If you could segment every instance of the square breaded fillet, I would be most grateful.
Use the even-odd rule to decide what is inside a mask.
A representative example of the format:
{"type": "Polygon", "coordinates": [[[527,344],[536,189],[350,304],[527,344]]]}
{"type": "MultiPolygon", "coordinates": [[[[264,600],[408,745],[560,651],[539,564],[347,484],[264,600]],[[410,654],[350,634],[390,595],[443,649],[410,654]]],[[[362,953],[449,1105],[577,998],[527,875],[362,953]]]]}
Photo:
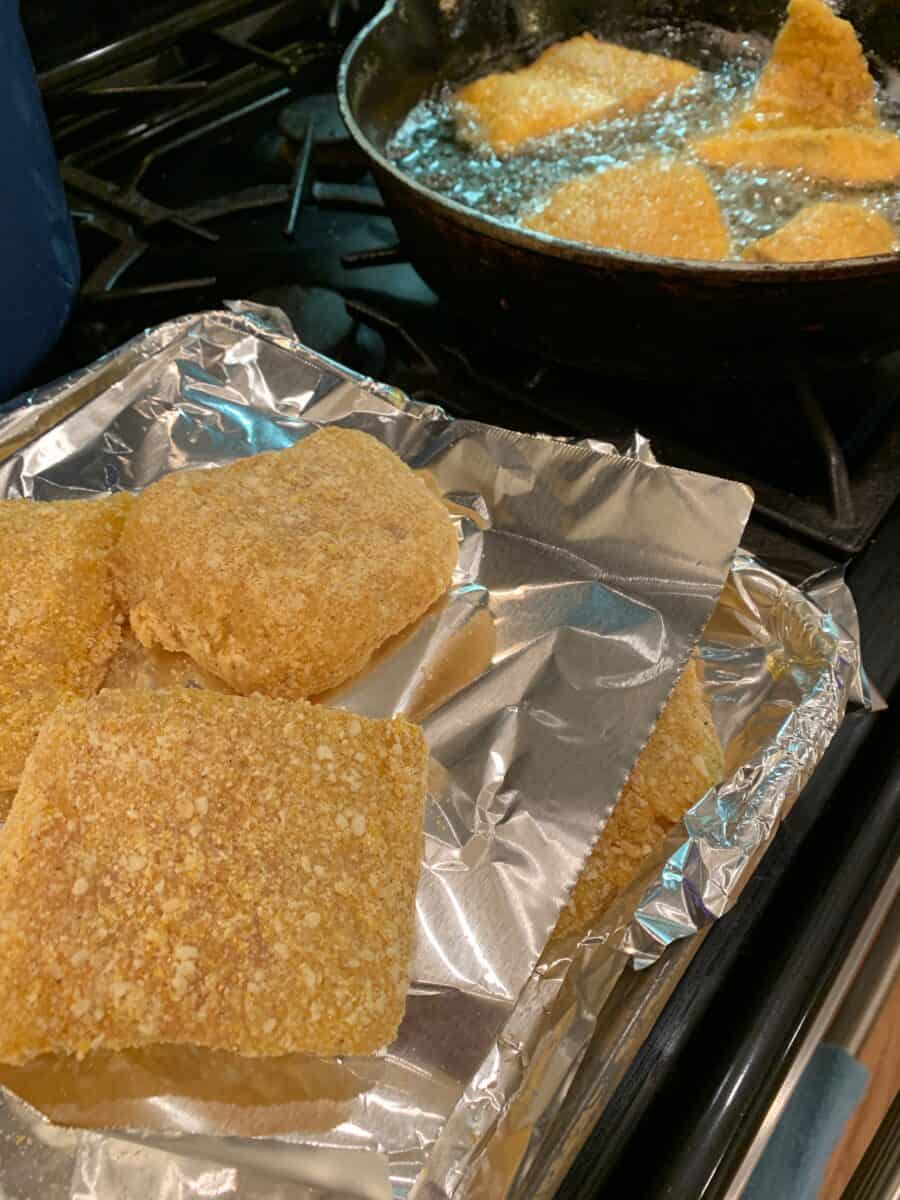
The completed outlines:
{"type": "Polygon", "coordinates": [[[686,63],[600,41],[588,33],[548,47],[531,65],[517,70],[490,74],[458,89],[456,96],[461,135],[468,140],[486,143],[501,157],[516,153],[526,143],[564,129],[643,109],[653,100],[692,81],[700,72],[686,63]]]}
{"type": "Polygon", "coordinates": [[[890,253],[896,249],[896,232],[886,219],[855,204],[834,202],[809,204],[772,234],[747,247],[742,256],[746,261],[767,262],[806,262],[843,259],[890,253]]]}
{"type": "Polygon", "coordinates": [[[691,164],[650,159],[567,181],[551,193],[543,209],[522,219],[522,226],[568,240],[624,251],[695,260],[719,260],[728,256],[731,242],[719,205],[702,171],[691,164]]]}
{"type": "Polygon", "coordinates": [[[16,789],[26,757],[42,724],[64,694],[91,695],[99,688],[121,637],[121,616],[115,597],[109,556],[118,538],[130,496],[123,494],[97,500],[42,502],[27,500],[0,500],[0,792],[16,789]]]}
{"type": "Polygon", "coordinates": [[[421,729],[403,720],[375,721],[303,702],[237,697],[184,688],[154,692],[105,691],[87,701],[65,701],[45,724],[26,767],[0,846],[0,1061],[17,1064],[50,1050],[82,1055],[92,1048],[118,1049],[158,1043],[188,1043],[255,1056],[308,1052],[323,1055],[371,1052],[392,1041],[404,1011],[421,854],[427,753],[421,729]]]}
{"type": "Polygon", "coordinates": [[[140,494],[123,532],[117,563],[133,631],[142,643],[185,654],[238,692],[298,698],[334,687],[363,668],[376,648],[412,623],[448,588],[457,558],[456,532],[445,507],[395,454],[367,434],[328,426],[289,449],[262,454],[220,469],[187,471],[166,477],[140,494]]]}
{"type": "Polygon", "coordinates": [[[824,0],[790,0],[788,18],[774,41],[771,54],[761,74],[746,110],[735,123],[737,128],[749,130],[776,128],[830,128],[846,126],[873,127],[878,124],[874,82],[857,36],[850,22],[838,17],[824,0]]]}
{"type": "Polygon", "coordinates": [[[660,848],[671,826],[724,776],[722,753],[696,665],[691,661],[676,686],[646,746],[637,761],[614,810],[574,888],[568,905],[562,912],[552,937],[587,932],[638,874],[645,860],[660,848]]]}

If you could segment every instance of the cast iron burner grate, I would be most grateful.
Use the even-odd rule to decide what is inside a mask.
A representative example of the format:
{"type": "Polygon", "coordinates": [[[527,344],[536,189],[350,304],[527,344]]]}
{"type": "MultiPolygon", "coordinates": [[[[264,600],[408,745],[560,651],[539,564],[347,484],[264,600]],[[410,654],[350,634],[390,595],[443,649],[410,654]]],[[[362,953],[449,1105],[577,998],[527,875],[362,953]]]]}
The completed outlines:
{"type": "Polygon", "coordinates": [[[63,343],[44,370],[44,377],[90,361],[150,324],[235,297],[251,297],[286,308],[304,342],[365,374],[376,376],[451,412],[521,429],[579,437],[601,435],[623,443],[638,426],[667,463],[744,479],[757,493],[757,514],[773,526],[839,554],[860,550],[900,491],[900,354],[869,362],[786,364],[782,378],[661,384],[580,372],[499,344],[443,306],[409,266],[360,155],[341,124],[332,88],[340,51],[365,16],[356,0],[275,4],[261,10],[245,0],[205,0],[119,41],[43,72],[41,82],[84,259],[82,296],[63,343]]]}

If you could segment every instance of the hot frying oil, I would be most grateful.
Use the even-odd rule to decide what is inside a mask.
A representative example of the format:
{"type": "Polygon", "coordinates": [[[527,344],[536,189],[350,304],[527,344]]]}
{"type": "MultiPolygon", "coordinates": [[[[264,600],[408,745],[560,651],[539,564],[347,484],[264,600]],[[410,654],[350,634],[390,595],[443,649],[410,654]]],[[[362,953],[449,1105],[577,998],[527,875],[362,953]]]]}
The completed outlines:
{"type": "MultiPolygon", "coordinates": [[[[569,130],[544,139],[513,156],[502,160],[488,150],[474,148],[458,138],[450,87],[416,105],[390,141],[388,152],[402,172],[431,189],[485,215],[512,224],[541,205],[542,198],[564,180],[650,156],[673,157],[690,153],[689,140],[723,129],[747,101],[771,46],[760,36],[732,32],[696,22],[682,27],[658,26],[616,39],[633,48],[680,58],[704,70],[696,82],[658,100],[639,113],[569,130]]],[[[811,201],[852,200],[900,224],[900,188],[894,185],[860,190],[814,181],[793,172],[705,169],[730,230],[735,258],[749,244],[773,232],[811,201]]],[[[881,71],[880,98],[883,121],[888,128],[900,129],[900,109],[894,72],[881,71]]]]}

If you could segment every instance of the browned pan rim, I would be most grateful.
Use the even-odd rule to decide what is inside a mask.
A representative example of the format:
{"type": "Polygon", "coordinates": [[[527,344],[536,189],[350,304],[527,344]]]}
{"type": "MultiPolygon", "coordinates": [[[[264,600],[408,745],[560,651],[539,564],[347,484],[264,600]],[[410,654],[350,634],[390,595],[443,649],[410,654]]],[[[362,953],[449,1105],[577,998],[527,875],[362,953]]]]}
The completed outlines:
{"type": "Polygon", "coordinates": [[[688,260],[599,248],[554,237],[537,231],[526,231],[471,209],[427,187],[405,174],[368,139],[358,124],[350,102],[348,79],[355,60],[377,29],[392,18],[403,21],[397,13],[398,0],[387,0],[381,10],[360,30],[343,55],[338,69],[337,90],[340,112],[350,134],[369,159],[401,185],[444,212],[448,220],[485,236],[540,255],[597,268],[628,265],[638,272],[661,272],[670,277],[690,279],[701,273],[705,276],[750,283],[782,281],[788,277],[800,283],[873,277],[900,271],[900,252],[858,258],[807,263],[749,264],[740,261],[688,260]]]}

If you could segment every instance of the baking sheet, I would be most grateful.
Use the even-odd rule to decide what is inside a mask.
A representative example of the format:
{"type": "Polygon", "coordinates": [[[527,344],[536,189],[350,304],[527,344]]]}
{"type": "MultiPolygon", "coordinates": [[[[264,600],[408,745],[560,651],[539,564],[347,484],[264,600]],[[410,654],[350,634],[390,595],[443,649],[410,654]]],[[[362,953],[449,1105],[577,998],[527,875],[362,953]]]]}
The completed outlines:
{"type": "MultiPolygon", "coordinates": [[[[364,713],[406,712],[424,720],[435,757],[413,989],[401,1038],[383,1059],[335,1064],[287,1064],[277,1088],[255,1082],[246,1063],[216,1064],[241,1101],[230,1105],[191,1093],[184,1076],[202,1078],[212,1065],[165,1061],[99,1065],[113,1094],[76,1095],[80,1080],[41,1079],[30,1097],[61,1119],[141,1130],[129,1136],[59,1131],[9,1095],[0,1136],[30,1138],[29,1155],[4,1157],[3,1178],[12,1189],[56,1169],[69,1180],[50,1196],[193,1195],[212,1170],[222,1176],[204,1195],[248,1194],[268,1180],[268,1195],[397,1195],[450,1193],[484,1161],[483,1146],[523,1167],[521,1130],[514,1153],[497,1132],[529,1075],[533,1047],[552,1045],[547,1014],[566,979],[579,988],[571,963],[592,945],[537,964],[556,914],[653,721],[713,608],[749,507],[745,488],[651,465],[640,442],[629,459],[598,443],[573,445],[456,421],[302,350],[279,314],[243,305],[240,312],[185,318],[150,332],[76,379],[36,395],[13,418],[18,447],[0,466],[0,493],[47,499],[142,486],[169,470],[212,466],[293,441],[315,422],[339,421],[376,434],[427,475],[455,510],[463,540],[460,568],[451,597],[361,677],[328,699],[364,713]],[[248,1103],[274,1095],[284,1103],[248,1103]]],[[[596,937],[617,939],[577,1025],[582,1036],[630,953],[645,963],[728,901],[703,894],[727,881],[734,895],[768,835],[759,825],[760,840],[726,859],[704,856],[708,829],[697,829],[697,867],[682,887],[668,887],[666,870],[647,880],[647,900],[596,937]]],[[[755,714],[766,706],[762,646],[754,643],[756,685],[742,678],[749,721],[768,748],[773,822],[818,756],[843,712],[856,643],[838,653],[826,636],[793,699],[798,713],[808,692],[819,696],[804,762],[787,756],[755,714]]],[[[757,616],[751,635],[776,636],[765,622],[790,615],[792,598],[785,594],[757,616]]],[[[585,1041],[569,1032],[556,1049],[575,1064],[585,1041]]],[[[552,1103],[561,1090],[548,1075],[538,1090],[552,1103]]],[[[783,636],[788,661],[797,648],[783,636]]]]}

